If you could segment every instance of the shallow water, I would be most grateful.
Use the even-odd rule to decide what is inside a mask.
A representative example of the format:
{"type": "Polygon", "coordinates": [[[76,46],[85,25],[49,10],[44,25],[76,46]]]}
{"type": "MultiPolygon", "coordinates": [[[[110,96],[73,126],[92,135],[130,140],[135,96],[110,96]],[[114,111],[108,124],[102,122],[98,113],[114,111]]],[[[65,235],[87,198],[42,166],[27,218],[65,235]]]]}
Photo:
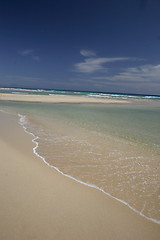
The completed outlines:
{"type": "Polygon", "coordinates": [[[159,204],[160,200],[160,163],[160,107],[159,102],[149,102],[125,104],[53,104],[0,102],[0,109],[11,111],[25,115],[27,121],[23,123],[28,131],[39,137],[38,141],[39,145],[37,151],[42,156],[52,165],[58,168],[64,173],[89,184],[93,184],[115,197],[124,201],[147,217],[160,220],[159,204]]]}

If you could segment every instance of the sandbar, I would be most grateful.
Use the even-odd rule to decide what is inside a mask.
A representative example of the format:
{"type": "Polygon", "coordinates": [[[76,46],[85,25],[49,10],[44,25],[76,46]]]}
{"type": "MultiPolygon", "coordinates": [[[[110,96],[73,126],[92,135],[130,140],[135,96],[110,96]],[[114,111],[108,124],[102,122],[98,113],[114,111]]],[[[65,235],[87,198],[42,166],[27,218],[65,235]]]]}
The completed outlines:
{"type": "Polygon", "coordinates": [[[0,100],[15,101],[19,101],[36,102],[55,103],[126,103],[130,102],[126,100],[102,98],[95,97],[79,96],[60,95],[42,95],[24,94],[12,94],[0,93],[0,100]]]}

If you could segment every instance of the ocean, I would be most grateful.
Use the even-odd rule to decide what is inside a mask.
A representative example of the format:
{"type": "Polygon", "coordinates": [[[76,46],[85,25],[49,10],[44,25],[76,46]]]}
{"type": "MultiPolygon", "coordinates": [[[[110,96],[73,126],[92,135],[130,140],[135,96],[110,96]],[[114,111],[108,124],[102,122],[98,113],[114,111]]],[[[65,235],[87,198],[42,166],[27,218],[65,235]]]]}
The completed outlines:
{"type": "Polygon", "coordinates": [[[0,93],[19,94],[24,94],[43,95],[60,95],[81,96],[94,97],[101,98],[118,99],[122,100],[131,99],[145,99],[160,100],[160,95],[153,95],[135,94],[117,93],[96,92],[82,91],[64,90],[60,90],[42,89],[32,89],[26,88],[28,89],[22,88],[0,88],[0,93]]]}
{"type": "Polygon", "coordinates": [[[1,88],[0,93],[24,94],[57,95],[74,95],[100,98],[125,99],[130,101],[122,103],[105,103],[91,104],[83,103],[79,104],[71,103],[42,103],[22,102],[0,101],[0,110],[13,113],[19,115],[19,122],[28,133],[32,133],[36,145],[33,151],[49,166],[54,168],[64,175],[89,186],[94,187],[111,197],[116,199],[126,205],[139,214],[148,219],[160,224],[160,96],[139,95],[106,93],[85,92],[33,89],[1,88]]]}

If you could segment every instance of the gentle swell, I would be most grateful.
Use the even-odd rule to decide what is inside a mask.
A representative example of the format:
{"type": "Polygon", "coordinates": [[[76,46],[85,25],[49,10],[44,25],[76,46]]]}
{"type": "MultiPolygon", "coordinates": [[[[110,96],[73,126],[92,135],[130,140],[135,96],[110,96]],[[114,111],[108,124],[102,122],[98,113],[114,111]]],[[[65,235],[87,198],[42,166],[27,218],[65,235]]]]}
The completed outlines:
{"type": "Polygon", "coordinates": [[[23,128],[25,132],[33,136],[32,142],[35,143],[36,146],[33,149],[33,153],[43,160],[44,163],[48,166],[52,168],[53,168],[64,176],[65,176],[71,179],[84,185],[89,187],[94,188],[102,192],[113,199],[114,199],[120,202],[125,205],[138,214],[146,219],[155,223],[160,224],[160,220],[155,220],[157,219],[150,218],[146,216],[142,213],[143,209],[142,210],[141,212],[140,212],[131,206],[126,202],[118,198],[117,198],[106,192],[102,189],[93,184],[89,184],[75,178],[67,174],[64,174],[61,170],[54,166],[48,163],[43,156],[39,155],[37,151],[36,150],[38,147],[38,142],[36,141],[39,137],[34,135],[33,133],[28,131],[27,128],[26,126],[25,128],[25,123],[27,123],[26,117],[24,115],[18,114],[19,118],[19,123],[23,128]]]}

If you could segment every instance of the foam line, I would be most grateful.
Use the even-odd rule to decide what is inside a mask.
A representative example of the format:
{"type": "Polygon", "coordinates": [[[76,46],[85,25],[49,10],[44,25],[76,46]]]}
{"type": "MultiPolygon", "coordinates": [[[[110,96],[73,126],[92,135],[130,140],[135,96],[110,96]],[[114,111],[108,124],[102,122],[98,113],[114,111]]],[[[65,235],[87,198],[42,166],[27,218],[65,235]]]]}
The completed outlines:
{"type": "Polygon", "coordinates": [[[40,158],[41,158],[44,163],[49,167],[54,169],[60,173],[64,176],[69,178],[77,182],[89,187],[94,188],[102,192],[106,195],[113,199],[114,199],[120,202],[131,209],[132,210],[138,214],[146,219],[155,223],[160,224],[160,220],[155,220],[157,219],[150,218],[146,216],[142,213],[144,211],[139,211],[134,208],[126,202],[125,201],[115,197],[108,193],[104,191],[104,190],[93,184],[86,183],[73,177],[70,175],[64,173],[58,168],[48,163],[43,156],[40,155],[36,150],[38,147],[38,142],[36,141],[39,137],[34,135],[33,133],[29,132],[25,126],[24,126],[26,122],[26,116],[19,114],[18,113],[19,119],[19,123],[23,128],[25,132],[33,136],[32,142],[36,145],[35,146],[33,149],[33,153],[40,158]]]}

